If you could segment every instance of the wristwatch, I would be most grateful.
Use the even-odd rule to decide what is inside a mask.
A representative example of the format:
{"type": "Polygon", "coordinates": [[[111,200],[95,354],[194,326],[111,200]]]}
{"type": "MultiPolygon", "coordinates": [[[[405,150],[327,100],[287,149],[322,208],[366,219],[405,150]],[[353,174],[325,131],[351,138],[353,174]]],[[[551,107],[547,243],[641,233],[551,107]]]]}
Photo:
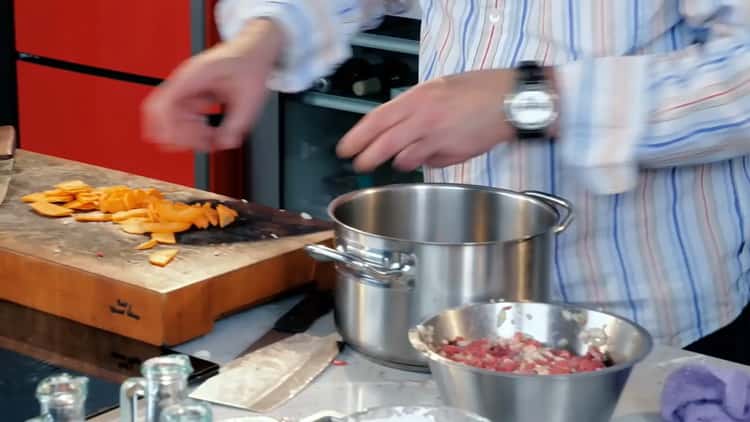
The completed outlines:
{"type": "Polygon", "coordinates": [[[534,62],[521,62],[517,69],[517,77],[515,89],[506,97],[504,102],[506,119],[516,130],[518,139],[537,139],[544,138],[549,128],[555,121],[558,115],[557,106],[557,97],[541,66],[534,62]]]}

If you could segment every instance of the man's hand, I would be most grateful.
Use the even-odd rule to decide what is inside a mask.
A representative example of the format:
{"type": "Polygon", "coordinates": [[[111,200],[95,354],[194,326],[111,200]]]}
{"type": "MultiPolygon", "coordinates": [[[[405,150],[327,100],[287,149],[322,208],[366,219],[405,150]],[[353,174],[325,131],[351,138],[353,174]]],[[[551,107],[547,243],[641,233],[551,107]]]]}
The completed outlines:
{"type": "Polygon", "coordinates": [[[239,147],[257,116],[267,94],[266,81],[280,55],[284,37],[277,25],[266,19],[250,22],[244,32],[231,41],[220,44],[184,62],[145,100],[142,110],[144,134],[146,138],[176,149],[193,149],[201,151],[209,151],[213,149],[229,149],[239,147]],[[205,114],[207,109],[214,104],[225,105],[225,114],[222,124],[217,128],[209,126],[205,114]]]}
{"type": "Polygon", "coordinates": [[[481,70],[442,78],[421,84],[371,112],[362,119],[338,144],[337,153],[343,158],[356,157],[354,164],[356,171],[371,171],[394,156],[394,165],[398,170],[411,171],[424,164],[433,167],[442,167],[459,163],[488,151],[500,142],[514,138],[516,132],[506,121],[503,108],[503,100],[514,86],[515,74],[513,70],[481,70]]]}

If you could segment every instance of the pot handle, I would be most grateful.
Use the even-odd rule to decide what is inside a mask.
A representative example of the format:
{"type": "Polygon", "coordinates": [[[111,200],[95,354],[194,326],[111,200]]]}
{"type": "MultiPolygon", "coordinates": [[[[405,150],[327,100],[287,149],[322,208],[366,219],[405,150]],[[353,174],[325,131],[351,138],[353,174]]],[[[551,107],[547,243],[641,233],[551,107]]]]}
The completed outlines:
{"type": "Polygon", "coordinates": [[[537,191],[524,191],[523,194],[540,200],[550,205],[557,210],[563,209],[564,213],[558,224],[553,230],[554,233],[559,233],[567,229],[573,220],[574,218],[573,206],[570,202],[560,197],[537,191]]]}
{"type": "Polygon", "coordinates": [[[388,268],[362,260],[359,258],[319,244],[307,244],[304,248],[307,253],[313,258],[319,261],[328,262],[333,261],[370,276],[375,283],[384,287],[389,287],[392,281],[403,276],[406,271],[402,268],[388,268]]]}

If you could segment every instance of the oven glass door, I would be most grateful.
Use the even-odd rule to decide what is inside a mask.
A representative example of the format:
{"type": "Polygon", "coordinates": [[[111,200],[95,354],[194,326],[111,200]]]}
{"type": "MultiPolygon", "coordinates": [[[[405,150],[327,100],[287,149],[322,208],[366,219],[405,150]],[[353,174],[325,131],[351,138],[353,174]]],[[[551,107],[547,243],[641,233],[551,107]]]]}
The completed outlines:
{"type": "Polygon", "coordinates": [[[339,66],[333,74],[322,78],[309,91],[296,95],[281,95],[279,102],[280,205],[291,211],[307,213],[318,218],[327,218],[327,206],[337,196],[356,190],[397,183],[419,182],[423,180],[421,171],[406,173],[395,171],[389,161],[372,173],[358,174],[353,169],[351,161],[337,159],[335,152],[336,144],[367,112],[394,98],[417,83],[420,21],[412,19],[387,17],[379,28],[354,36],[352,58],[339,66]]]}

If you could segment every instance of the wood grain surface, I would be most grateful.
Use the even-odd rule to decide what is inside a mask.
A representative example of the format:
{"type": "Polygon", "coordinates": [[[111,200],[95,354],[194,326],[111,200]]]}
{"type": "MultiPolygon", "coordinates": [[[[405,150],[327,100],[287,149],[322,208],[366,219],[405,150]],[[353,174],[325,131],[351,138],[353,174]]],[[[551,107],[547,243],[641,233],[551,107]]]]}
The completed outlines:
{"type": "Polygon", "coordinates": [[[300,249],[307,243],[330,243],[332,236],[329,224],[257,205],[238,202],[229,198],[190,188],[111,170],[25,151],[17,151],[15,171],[6,200],[0,207],[0,298],[155,344],[176,344],[208,332],[214,320],[224,315],[264,301],[317,277],[325,286],[331,286],[331,268],[321,268],[300,249]],[[79,178],[92,186],[125,185],[134,188],[158,188],[169,199],[182,201],[209,200],[232,205],[241,212],[240,224],[223,234],[217,230],[181,234],[185,243],[176,245],[181,250],[174,261],[164,268],[150,265],[147,258],[152,251],[138,251],[133,248],[147,237],[124,233],[117,225],[109,223],[79,223],[70,218],[55,219],[40,216],[19,200],[22,195],[50,189],[58,183],[79,178]]]}

